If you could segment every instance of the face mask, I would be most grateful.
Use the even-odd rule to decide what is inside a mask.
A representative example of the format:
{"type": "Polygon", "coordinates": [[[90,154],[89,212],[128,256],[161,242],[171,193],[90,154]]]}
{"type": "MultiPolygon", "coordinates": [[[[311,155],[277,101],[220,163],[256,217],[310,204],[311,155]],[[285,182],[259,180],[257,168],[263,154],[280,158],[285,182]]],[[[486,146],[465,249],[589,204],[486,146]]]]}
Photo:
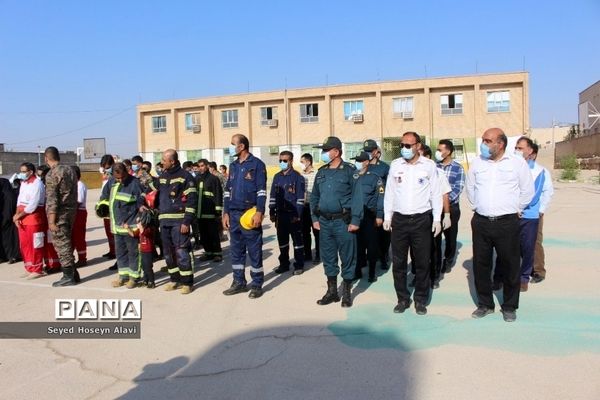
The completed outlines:
{"type": "Polygon", "coordinates": [[[28,177],[27,173],[26,173],[21,172],[17,174],[17,178],[21,180],[22,181],[24,181],[28,179],[28,177]]]}
{"type": "Polygon", "coordinates": [[[283,171],[288,169],[288,165],[290,165],[286,162],[280,162],[279,165],[281,170],[283,171]]]}
{"type": "Polygon", "coordinates": [[[374,158],[372,153],[369,153],[369,161],[373,159],[374,158]]]}
{"type": "Polygon", "coordinates": [[[155,169],[155,170],[157,174],[157,175],[161,175],[162,173],[162,169],[158,168],[155,169]]]}
{"type": "Polygon", "coordinates": [[[132,170],[133,172],[137,172],[139,169],[139,165],[135,164],[133,165],[132,166],[132,170]]]}
{"type": "Polygon", "coordinates": [[[436,151],[435,155],[435,159],[439,162],[443,161],[444,158],[441,152],[440,151],[436,151]]]}
{"type": "Polygon", "coordinates": [[[491,158],[491,152],[489,146],[486,144],[482,142],[480,146],[480,149],[481,157],[487,160],[491,158]]]}
{"type": "Polygon", "coordinates": [[[230,157],[233,157],[237,156],[236,147],[238,147],[234,145],[230,145],[229,148],[229,153],[230,157]]]}
{"type": "Polygon", "coordinates": [[[189,173],[194,177],[196,177],[196,172],[192,171],[189,173]]]}
{"type": "Polygon", "coordinates": [[[514,154],[516,154],[514,155],[520,158],[524,158],[524,155],[522,151],[520,150],[515,150],[514,154]]]}
{"type": "Polygon", "coordinates": [[[355,161],[355,165],[356,169],[360,171],[363,167],[363,163],[358,161],[355,161]]]}
{"type": "Polygon", "coordinates": [[[414,156],[414,152],[412,148],[408,149],[402,147],[401,151],[401,155],[405,160],[409,160],[413,158],[414,156]]]}
{"type": "Polygon", "coordinates": [[[301,164],[301,170],[304,171],[307,169],[307,165],[305,164],[301,164]]]}
{"type": "Polygon", "coordinates": [[[109,175],[112,175],[112,167],[109,168],[104,170],[105,173],[109,175]]]}
{"type": "Polygon", "coordinates": [[[325,163],[327,164],[331,162],[331,158],[328,151],[325,151],[321,153],[321,160],[325,163]]]}
{"type": "Polygon", "coordinates": [[[528,161],[527,159],[528,166],[531,168],[529,169],[533,169],[535,165],[535,160],[529,159],[528,161]]]}

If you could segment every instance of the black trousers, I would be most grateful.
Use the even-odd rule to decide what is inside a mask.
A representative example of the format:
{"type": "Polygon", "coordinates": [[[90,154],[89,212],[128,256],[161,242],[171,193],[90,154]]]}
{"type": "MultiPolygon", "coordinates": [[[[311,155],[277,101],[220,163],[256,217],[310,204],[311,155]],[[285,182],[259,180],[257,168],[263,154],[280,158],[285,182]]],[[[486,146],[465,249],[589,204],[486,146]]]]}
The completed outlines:
{"type": "Polygon", "coordinates": [[[496,251],[498,258],[502,260],[502,266],[503,298],[502,310],[513,311],[518,308],[520,288],[520,253],[519,230],[519,220],[516,214],[492,221],[475,213],[471,221],[473,244],[473,271],[478,299],[478,305],[494,309],[494,303],[492,287],[493,252],[496,251]]]}
{"type": "Polygon", "coordinates": [[[302,233],[302,221],[292,222],[294,216],[289,213],[279,213],[277,216],[277,227],[276,229],[280,253],[279,258],[279,265],[284,268],[289,268],[290,264],[289,252],[290,242],[290,236],[292,237],[294,260],[294,269],[304,269],[304,258],[305,254],[302,233]]]}
{"type": "Polygon", "coordinates": [[[361,222],[357,237],[357,261],[355,278],[363,277],[361,269],[368,264],[369,270],[369,278],[375,277],[376,263],[379,256],[379,243],[377,233],[377,228],[375,225],[375,215],[371,212],[365,210],[365,214],[361,222]]]}
{"type": "Polygon", "coordinates": [[[435,246],[436,250],[435,257],[436,270],[441,270],[442,262],[442,254],[441,250],[442,238],[442,233],[445,240],[445,248],[443,254],[443,258],[449,262],[454,261],[456,256],[457,244],[458,224],[461,214],[460,208],[458,203],[453,203],[450,207],[450,211],[451,227],[444,231],[435,238],[435,246]]]}
{"type": "Polygon", "coordinates": [[[144,281],[148,283],[149,282],[154,283],[155,279],[153,268],[153,252],[141,252],[141,262],[143,271],[144,281]]]}
{"type": "Polygon", "coordinates": [[[414,301],[424,304],[428,301],[430,290],[430,250],[432,243],[431,229],[433,219],[431,211],[422,214],[404,215],[395,212],[392,219],[392,230],[391,237],[394,285],[399,303],[410,299],[410,293],[407,286],[407,261],[409,248],[413,249],[414,258],[412,262],[415,268],[416,278],[414,296],[414,301]]]}
{"type": "Polygon", "coordinates": [[[320,254],[319,237],[320,231],[313,228],[312,223],[311,214],[309,205],[305,205],[303,210],[302,223],[302,232],[304,247],[304,257],[305,261],[312,261],[312,244],[311,231],[315,238],[315,257],[320,259],[320,254]]]}
{"type": "Polygon", "coordinates": [[[384,267],[388,265],[389,259],[389,252],[391,241],[391,232],[383,230],[383,226],[379,227],[376,227],[377,242],[379,247],[378,251],[379,251],[378,257],[384,267]]]}
{"type": "Polygon", "coordinates": [[[219,227],[220,221],[216,218],[200,218],[198,222],[201,242],[204,249],[205,255],[209,257],[222,256],[222,253],[219,227]]]}

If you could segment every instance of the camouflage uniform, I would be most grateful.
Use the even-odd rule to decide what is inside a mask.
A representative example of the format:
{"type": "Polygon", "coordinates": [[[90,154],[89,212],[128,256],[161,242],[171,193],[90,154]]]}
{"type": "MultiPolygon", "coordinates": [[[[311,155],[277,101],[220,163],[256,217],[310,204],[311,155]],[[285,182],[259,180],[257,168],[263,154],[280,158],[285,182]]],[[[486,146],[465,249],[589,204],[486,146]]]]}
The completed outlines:
{"type": "Polygon", "coordinates": [[[71,279],[77,280],[74,265],[75,264],[71,239],[72,230],[78,206],[77,199],[77,178],[73,169],[67,166],[58,164],[51,168],[46,177],[46,214],[56,214],[55,221],[58,230],[52,233],[52,239],[55,249],[58,254],[62,267],[64,277],[71,279]]]}

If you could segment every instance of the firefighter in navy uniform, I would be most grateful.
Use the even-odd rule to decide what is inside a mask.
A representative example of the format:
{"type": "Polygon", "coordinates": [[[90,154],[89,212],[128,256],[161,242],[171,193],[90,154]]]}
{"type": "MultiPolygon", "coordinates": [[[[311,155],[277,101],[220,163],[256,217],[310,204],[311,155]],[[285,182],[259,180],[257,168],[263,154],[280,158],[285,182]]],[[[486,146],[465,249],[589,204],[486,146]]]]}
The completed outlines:
{"type": "Polygon", "coordinates": [[[304,251],[302,229],[302,216],[304,209],[305,185],[305,178],[293,169],[293,153],[289,151],[282,151],[279,157],[280,171],[274,177],[271,188],[269,205],[271,221],[275,223],[280,251],[279,266],[273,271],[278,274],[288,271],[290,266],[289,253],[289,239],[291,234],[294,248],[294,275],[301,275],[304,271],[304,251]]]}
{"type": "MultiPolygon", "coordinates": [[[[384,189],[386,182],[390,167],[388,164],[380,160],[382,153],[375,140],[368,139],[363,144],[363,151],[368,152],[370,161],[368,169],[371,173],[375,173],[383,180],[384,189]]],[[[381,268],[385,270],[389,269],[389,252],[391,241],[391,234],[389,231],[385,231],[381,225],[376,228],[377,239],[379,248],[379,259],[381,263],[381,268]]]]}
{"type": "Polygon", "coordinates": [[[223,206],[223,192],[221,183],[218,177],[210,173],[209,168],[209,161],[205,159],[198,160],[198,174],[195,176],[198,183],[198,197],[197,218],[199,222],[200,238],[204,250],[204,254],[201,258],[202,261],[212,260],[214,262],[222,262],[222,252],[220,240],[220,231],[219,227],[223,206]]]}
{"type": "Polygon", "coordinates": [[[341,262],[342,276],[343,280],[342,289],[342,307],[352,307],[351,289],[356,267],[356,236],[363,214],[363,206],[362,193],[356,182],[354,175],[356,171],[354,166],[342,160],[342,148],[341,141],[336,137],[327,137],[323,145],[314,146],[322,149],[321,160],[327,164],[318,169],[310,201],[313,226],[320,231],[320,237],[321,257],[327,278],[327,293],[316,303],[323,306],[340,300],[337,287],[337,277],[340,269],[338,265],[338,252],[341,262]]]}
{"type": "Polygon", "coordinates": [[[246,251],[249,257],[251,265],[250,270],[251,280],[249,297],[253,299],[261,297],[263,293],[262,288],[264,281],[264,275],[262,255],[262,223],[264,216],[266,201],[266,167],[264,163],[249,152],[249,141],[245,135],[237,134],[232,137],[229,154],[238,159],[231,163],[229,176],[225,186],[224,197],[224,211],[222,219],[223,228],[230,231],[230,238],[231,260],[233,272],[233,281],[229,289],[224,291],[223,295],[233,295],[247,291],[245,272],[246,251]]]}
{"type": "Polygon", "coordinates": [[[364,212],[357,238],[357,265],[355,279],[362,279],[362,268],[368,264],[369,269],[368,282],[375,282],[377,279],[375,275],[376,265],[379,255],[379,244],[376,229],[382,226],[384,214],[384,186],[381,177],[371,171],[371,164],[369,162],[369,154],[363,151],[354,158],[357,171],[355,177],[363,195],[364,206],[363,208],[364,212]]]}
{"type": "Polygon", "coordinates": [[[162,161],[164,170],[159,179],[158,198],[159,222],[164,255],[170,277],[170,283],[165,286],[166,291],[181,289],[181,294],[187,294],[192,291],[193,283],[193,258],[191,244],[191,237],[190,227],[196,212],[197,198],[197,191],[194,178],[180,166],[177,152],[171,148],[163,152],[162,161]]]}
{"type": "Polygon", "coordinates": [[[119,287],[125,285],[129,289],[135,288],[141,276],[141,265],[139,251],[139,231],[137,227],[136,216],[144,201],[143,190],[139,180],[128,174],[124,163],[117,163],[113,165],[112,175],[103,187],[97,209],[102,205],[108,205],[111,228],[111,232],[114,236],[118,270],[118,279],[112,282],[112,287],[119,287]]]}

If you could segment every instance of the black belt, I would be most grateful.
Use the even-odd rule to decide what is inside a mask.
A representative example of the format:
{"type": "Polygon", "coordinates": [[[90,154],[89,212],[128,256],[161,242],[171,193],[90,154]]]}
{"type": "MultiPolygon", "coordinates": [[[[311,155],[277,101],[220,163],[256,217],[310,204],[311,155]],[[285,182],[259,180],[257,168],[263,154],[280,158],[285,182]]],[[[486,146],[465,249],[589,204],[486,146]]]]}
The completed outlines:
{"type": "Polygon", "coordinates": [[[476,216],[481,218],[489,220],[491,222],[493,222],[499,220],[510,218],[516,218],[517,216],[517,214],[515,213],[511,214],[507,214],[498,216],[486,216],[476,213],[475,214],[476,216]]]}
{"type": "Polygon", "coordinates": [[[412,214],[402,214],[398,212],[393,213],[396,214],[402,217],[407,217],[411,218],[416,217],[428,215],[432,214],[432,211],[430,210],[422,213],[412,214]]]}
{"type": "Polygon", "coordinates": [[[343,213],[325,213],[321,212],[318,216],[327,220],[333,220],[340,219],[344,218],[347,214],[343,213]]]}

